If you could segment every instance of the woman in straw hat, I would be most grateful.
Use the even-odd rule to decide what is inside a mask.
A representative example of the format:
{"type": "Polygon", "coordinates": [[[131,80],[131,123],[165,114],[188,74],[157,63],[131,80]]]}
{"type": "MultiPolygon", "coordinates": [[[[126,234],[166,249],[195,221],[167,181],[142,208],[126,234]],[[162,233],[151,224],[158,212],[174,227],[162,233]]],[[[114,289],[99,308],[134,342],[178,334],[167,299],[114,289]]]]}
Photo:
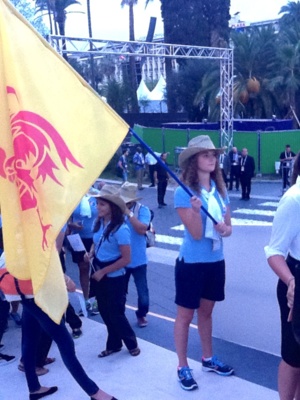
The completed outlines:
{"type": "Polygon", "coordinates": [[[94,230],[93,245],[88,255],[89,260],[93,258],[93,263],[94,271],[91,277],[96,281],[95,290],[99,311],[108,331],[108,336],[106,344],[106,349],[99,354],[99,357],[105,357],[121,350],[123,341],[132,356],[136,356],[140,354],[140,350],[138,347],[136,336],[125,315],[126,291],[125,266],[131,261],[130,234],[129,228],[124,222],[124,214],[126,207],[125,203],[118,194],[118,189],[112,185],[104,185],[102,189],[96,194],[92,194],[97,200],[98,217],[95,223],[94,230]]]}
{"type": "Polygon", "coordinates": [[[179,155],[179,164],[182,169],[182,180],[194,195],[190,197],[182,187],[178,187],[175,192],[175,207],[184,226],[184,238],[176,264],[175,274],[177,314],[175,324],[175,344],[179,362],[178,371],[178,377],[181,387],[185,390],[193,390],[199,388],[193,377],[187,361],[187,349],[189,325],[197,309],[198,327],[202,348],[202,367],[204,371],[213,371],[221,375],[227,376],[233,373],[233,368],[221,362],[213,355],[212,344],[212,312],[216,301],[224,301],[225,267],[223,248],[223,237],[228,237],[232,232],[228,197],[217,159],[223,149],[217,149],[207,135],[196,137],[189,142],[188,147],[179,155]],[[213,217],[218,224],[214,224],[201,209],[202,204],[213,217]]]}

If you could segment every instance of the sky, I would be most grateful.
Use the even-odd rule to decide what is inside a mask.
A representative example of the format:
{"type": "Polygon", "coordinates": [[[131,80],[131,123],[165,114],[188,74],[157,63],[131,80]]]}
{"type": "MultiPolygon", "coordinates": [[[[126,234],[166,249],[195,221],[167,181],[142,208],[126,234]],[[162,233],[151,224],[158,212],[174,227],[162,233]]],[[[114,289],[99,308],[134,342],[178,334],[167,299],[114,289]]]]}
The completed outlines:
{"type": "MultiPolygon", "coordinates": [[[[129,15],[128,7],[120,8],[121,0],[90,0],[91,8],[93,37],[99,39],[122,40],[126,41],[129,40],[129,15]]],[[[278,18],[278,14],[282,6],[287,4],[288,0],[231,0],[231,8],[230,10],[231,16],[240,11],[240,21],[254,22],[278,18]]],[[[138,4],[134,7],[135,23],[135,40],[141,39],[146,36],[151,15],[157,17],[157,21],[155,34],[159,34],[163,33],[163,24],[161,18],[160,7],[161,3],[160,0],[154,0],[148,4],[145,10],[145,0],[139,0],[138,4]]],[[[66,29],[66,36],[88,37],[88,32],[86,18],[86,0],[79,0],[81,5],[72,6],[67,9],[73,12],[67,14],[66,29]]]]}

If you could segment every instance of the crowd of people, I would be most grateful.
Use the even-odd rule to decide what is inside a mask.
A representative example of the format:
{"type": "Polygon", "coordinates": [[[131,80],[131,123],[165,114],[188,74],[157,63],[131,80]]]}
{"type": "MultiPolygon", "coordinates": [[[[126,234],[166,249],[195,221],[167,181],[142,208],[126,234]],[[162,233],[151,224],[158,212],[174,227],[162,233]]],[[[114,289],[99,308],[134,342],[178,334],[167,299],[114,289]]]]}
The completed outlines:
{"type": "MultiPolygon", "coordinates": [[[[245,147],[240,153],[235,146],[226,156],[224,148],[216,148],[208,136],[202,135],[192,139],[179,156],[182,184],[176,188],[174,195],[174,207],[184,227],[184,236],[175,265],[175,292],[176,316],[174,330],[174,341],[178,360],[177,377],[182,389],[189,391],[199,388],[188,362],[187,353],[190,324],[196,311],[198,328],[202,352],[202,370],[228,376],[234,374],[234,368],[216,357],[213,350],[212,333],[213,310],[216,303],[225,300],[225,273],[224,240],[232,234],[229,199],[227,190],[239,189],[239,183],[242,189],[242,200],[249,200],[251,191],[251,182],[255,169],[254,161],[245,147]]],[[[107,330],[106,347],[98,354],[100,358],[110,356],[126,347],[129,355],[135,357],[141,354],[136,335],[125,314],[125,307],[129,281],[132,275],[137,292],[137,304],[136,317],[139,328],[148,327],[149,297],[147,270],[146,234],[151,219],[151,213],[138,194],[142,187],[142,174],[137,174],[137,184],[129,183],[125,171],[122,185],[101,184],[99,188],[92,188],[83,198],[73,213],[61,234],[78,233],[87,251],[81,252],[71,250],[73,262],[78,265],[80,282],[85,300],[86,308],[100,313],[107,330]],[[96,298],[96,307],[92,307],[89,300],[92,295],[96,298]]],[[[300,318],[294,306],[295,272],[300,266],[300,153],[296,156],[290,188],[281,199],[274,221],[269,245],[265,247],[266,257],[270,266],[279,277],[278,294],[281,315],[282,347],[282,360],[279,368],[278,383],[280,400],[300,400],[300,339],[293,329],[293,321],[300,318]]],[[[4,289],[5,256],[2,252],[0,271],[0,287],[3,291],[0,300],[0,344],[3,335],[10,305],[7,300],[19,300],[22,304],[22,355],[21,364],[25,374],[31,399],[40,399],[57,391],[57,387],[42,387],[38,379],[40,370],[54,360],[47,355],[52,341],[56,342],[64,363],[76,381],[92,399],[109,400],[116,398],[102,391],[87,375],[76,356],[73,340],[81,327],[72,329],[72,335],[67,331],[64,317],[60,324],[56,324],[35,304],[32,290],[16,292],[14,297],[4,289]]],[[[169,177],[167,170],[163,168],[168,153],[160,153],[161,163],[152,163],[151,187],[158,185],[157,199],[159,208],[165,206],[164,198],[169,177]]],[[[134,158],[137,171],[144,169],[145,159],[139,147],[134,158]]],[[[0,347],[0,362],[4,365],[15,360],[14,356],[3,354],[0,347]]],[[[75,283],[65,274],[66,287],[70,291],[75,290],[75,283]]],[[[61,245],[56,244],[64,265],[64,258],[61,245]]],[[[1,240],[0,249],[4,247],[1,240]]]]}

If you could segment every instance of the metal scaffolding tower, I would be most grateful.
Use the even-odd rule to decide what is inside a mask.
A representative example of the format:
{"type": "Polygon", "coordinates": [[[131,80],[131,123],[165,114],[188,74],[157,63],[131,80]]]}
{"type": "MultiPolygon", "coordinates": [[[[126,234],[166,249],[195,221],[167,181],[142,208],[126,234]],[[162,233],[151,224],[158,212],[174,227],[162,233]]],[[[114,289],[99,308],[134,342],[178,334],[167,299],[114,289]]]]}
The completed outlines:
{"type": "Polygon", "coordinates": [[[219,60],[220,66],[220,145],[231,149],[233,142],[233,49],[227,48],[220,48],[180,45],[160,43],[155,43],[105,40],[89,38],[83,38],[69,37],[54,35],[48,35],[48,42],[62,55],[67,54],[68,57],[91,57],[109,55],[135,57],[154,57],[180,59],[204,59],[219,60]]]}

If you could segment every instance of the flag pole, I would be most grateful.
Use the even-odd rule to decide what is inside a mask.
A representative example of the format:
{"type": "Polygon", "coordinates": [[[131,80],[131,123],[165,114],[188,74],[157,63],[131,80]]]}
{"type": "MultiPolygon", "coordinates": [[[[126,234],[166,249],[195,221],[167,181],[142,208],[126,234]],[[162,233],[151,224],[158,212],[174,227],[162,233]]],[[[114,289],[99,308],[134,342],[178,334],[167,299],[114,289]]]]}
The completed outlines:
{"type": "MultiPolygon", "coordinates": [[[[194,195],[189,188],[185,185],[183,183],[177,176],[166,164],[166,163],[162,162],[161,158],[157,156],[151,148],[138,136],[136,132],[135,132],[130,127],[129,132],[134,138],[138,140],[143,147],[154,157],[157,161],[168,173],[185,191],[190,197],[194,196],[194,195]]],[[[214,224],[218,223],[208,211],[201,204],[201,208],[204,213],[212,220],[214,224]]]]}

